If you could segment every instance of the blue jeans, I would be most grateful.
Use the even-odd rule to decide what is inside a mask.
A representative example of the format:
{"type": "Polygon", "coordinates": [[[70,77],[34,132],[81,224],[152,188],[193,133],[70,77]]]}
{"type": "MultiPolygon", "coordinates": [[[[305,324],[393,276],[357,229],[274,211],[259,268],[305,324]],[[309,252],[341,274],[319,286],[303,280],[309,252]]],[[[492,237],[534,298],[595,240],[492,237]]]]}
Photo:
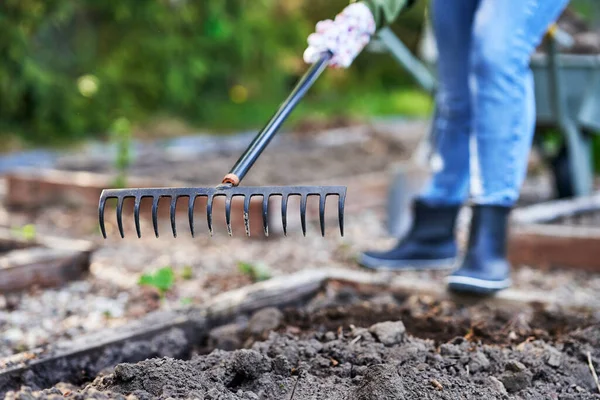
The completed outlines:
{"type": "Polygon", "coordinates": [[[420,198],[429,204],[461,204],[471,194],[473,202],[477,204],[512,206],[517,200],[527,169],[527,161],[535,128],[535,103],[532,72],[529,67],[530,57],[541,41],[550,24],[556,20],[567,5],[569,0],[432,0],[432,20],[438,48],[438,68],[439,90],[436,96],[436,115],[434,122],[437,149],[443,161],[443,169],[436,173],[420,198]],[[475,151],[476,165],[470,165],[471,151],[475,151]],[[472,181],[481,183],[474,186],[472,181]]]}

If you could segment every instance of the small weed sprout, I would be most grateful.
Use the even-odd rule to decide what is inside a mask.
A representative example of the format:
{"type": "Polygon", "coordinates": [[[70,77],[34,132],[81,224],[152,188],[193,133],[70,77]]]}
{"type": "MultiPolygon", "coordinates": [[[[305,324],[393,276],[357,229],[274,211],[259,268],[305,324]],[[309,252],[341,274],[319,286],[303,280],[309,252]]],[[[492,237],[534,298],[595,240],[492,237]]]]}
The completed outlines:
{"type": "Polygon", "coordinates": [[[252,280],[254,282],[267,280],[271,278],[271,272],[269,268],[265,265],[261,263],[252,263],[240,261],[238,264],[238,270],[243,274],[249,276],[252,280]]]}
{"type": "Polygon", "coordinates": [[[116,156],[114,162],[114,166],[117,171],[117,176],[113,184],[116,188],[123,188],[127,186],[127,171],[132,162],[132,157],[130,151],[132,139],[132,131],[130,123],[128,119],[121,117],[114,122],[111,129],[111,141],[116,147],[116,156]]]}
{"type": "Polygon", "coordinates": [[[160,269],[156,271],[152,274],[143,274],[140,278],[138,282],[139,285],[145,285],[153,287],[159,290],[162,298],[165,294],[165,293],[170,290],[173,286],[175,280],[174,275],[173,269],[169,266],[160,269]]]}
{"type": "Polygon", "coordinates": [[[191,266],[187,265],[185,265],[181,274],[181,278],[184,280],[189,280],[193,279],[193,269],[191,266]]]}
{"type": "Polygon", "coordinates": [[[16,227],[12,229],[12,232],[13,236],[20,238],[27,241],[31,241],[35,240],[36,236],[36,226],[33,224],[28,224],[21,227],[16,227]]]}
{"type": "Polygon", "coordinates": [[[181,298],[180,303],[184,306],[192,304],[193,302],[192,298],[188,297],[183,297],[185,298],[181,298]]]}

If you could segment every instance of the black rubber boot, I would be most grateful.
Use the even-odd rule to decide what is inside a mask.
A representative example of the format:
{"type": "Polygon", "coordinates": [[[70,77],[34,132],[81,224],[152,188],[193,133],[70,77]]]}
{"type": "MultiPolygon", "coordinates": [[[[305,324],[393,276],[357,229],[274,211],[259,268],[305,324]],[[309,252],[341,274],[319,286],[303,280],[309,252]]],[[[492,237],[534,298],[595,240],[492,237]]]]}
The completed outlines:
{"type": "Polygon", "coordinates": [[[358,261],[363,267],[380,270],[448,269],[452,268],[457,254],[457,246],[454,232],[457,218],[461,205],[451,206],[431,206],[417,199],[413,204],[414,217],[412,225],[408,233],[393,249],[383,252],[368,251],[361,254],[358,261]]]}
{"type": "Polygon", "coordinates": [[[500,290],[508,288],[511,284],[510,277],[510,265],[506,259],[507,243],[507,235],[510,207],[483,205],[473,206],[473,212],[470,229],[468,245],[462,262],[459,268],[448,277],[448,285],[451,290],[479,294],[491,294],[500,290]]]}

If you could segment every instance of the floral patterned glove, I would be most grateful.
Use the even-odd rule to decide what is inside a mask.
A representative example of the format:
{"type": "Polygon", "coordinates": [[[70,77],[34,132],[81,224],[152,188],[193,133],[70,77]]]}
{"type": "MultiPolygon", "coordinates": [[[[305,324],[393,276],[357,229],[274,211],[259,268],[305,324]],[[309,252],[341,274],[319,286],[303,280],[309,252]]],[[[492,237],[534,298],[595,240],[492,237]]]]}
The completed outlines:
{"type": "Polygon", "coordinates": [[[369,8],[364,3],[353,3],[345,8],[341,13],[337,15],[334,21],[330,20],[325,20],[316,24],[316,32],[308,36],[308,47],[304,53],[304,61],[308,63],[314,63],[320,58],[321,54],[328,50],[333,53],[330,63],[331,66],[338,68],[346,68],[350,66],[354,60],[369,42],[376,29],[375,20],[369,8]]]}

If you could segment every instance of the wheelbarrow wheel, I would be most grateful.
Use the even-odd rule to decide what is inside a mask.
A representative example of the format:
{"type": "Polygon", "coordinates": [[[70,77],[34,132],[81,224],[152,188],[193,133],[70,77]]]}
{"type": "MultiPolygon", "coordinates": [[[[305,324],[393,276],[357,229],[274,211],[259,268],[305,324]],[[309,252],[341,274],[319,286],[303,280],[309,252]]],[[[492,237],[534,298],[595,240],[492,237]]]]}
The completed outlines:
{"type": "Polygon", "coordinates": [[[550,166],[553,173],[555,190],[557,198],[561,199],[574,197],[575,193],[574,184],[572,177],[568,151],[565,145],[562,145],[558,153],[553,158],[550,163],[550,166]]]}

